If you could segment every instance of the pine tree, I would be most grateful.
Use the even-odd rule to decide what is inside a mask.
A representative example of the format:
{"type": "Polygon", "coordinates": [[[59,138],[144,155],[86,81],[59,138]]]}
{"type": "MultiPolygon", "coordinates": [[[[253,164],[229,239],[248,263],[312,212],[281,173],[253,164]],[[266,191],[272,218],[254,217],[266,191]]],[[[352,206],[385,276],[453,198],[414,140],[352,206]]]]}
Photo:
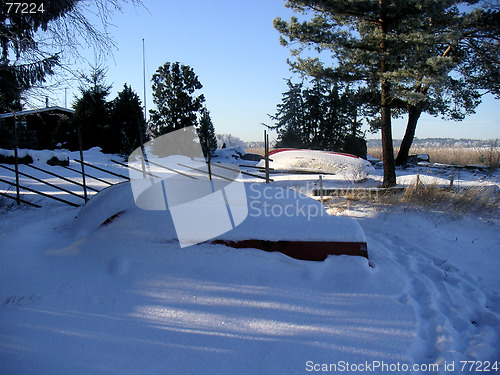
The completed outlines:
{"type": "Polygon", "coordinates": [[[201,112],[201,116],[197,130],[203,152],[206,158],[210,154],[211,156],[217,147],[217,140],[215,135],[215,131],[210,115],[209,111],[204,107],[201,112]]]}
{"type": "MultiPolygon", "coordinates": [[[[498,42],[500,35],[500,7],[486,2],[481,3],[480,7],[476,6],[469,12],[459,11],[458,6],[464,1],[457,1],[447,4],[440,12],[448,16],[439,18],[435,16],[433,21],[427,26],[437,35],[445,36],[446,39],[437,38],[427,43],[435,46],[422,51],[422,56],[427,59],[446,58],[450,62],[446,68],[435,71],[422,71],[422,80],[413,86],[414,98],[405,103],[408,114],[408,120],[406,130],[396,160],[396,165],[405,165],[414,137],[418,120],[423,112],[436,116],[441,115],[444,119],[463,120],[467,115],[475,113],[475,109],[481,102],[481,97],[486,92],[490,92],[500,99],[500,46],[498,42]]],[[[438,6],[443,7],[443,2],[438,6]]]]}
{"type": "MultiPolygon", "coordinates": [[[[450,72],[456,62],[442,51],[443,47],[454,43],[457,30],[451,27],[459,15],[458,4],[467,2],[453,1],[440,2],[425,0],[380,0],[376,1],[354,0],[288,0],[286,5],[292,9],[313,14],[311,19],[301,22],[293,16],[289,23],[277,18],[273,23],[281,34],[281,44],[292,47],[292,54],[297,60],[289,62],[293,68],[314,77],[325,76],[361,87],[372,92],[378,102],[384,166],[384,178],[383,185],[388,187],[396,184],[391,121],[392,116],[401,112],[406,106],[419,105],[426,100],[426,94],[417,88],[436,87],[433,110],[437,110],[439,105],[446,105],[448,99],[439,96],[446,73],[450,72]],[[312,46],[319,52],[326,51],[331,53],[334,62],[333,66],[325,66],[318,57],[301,58],[300,53],[312,46]],[[294,48],[292,44],[298,44],[300,48],[294,48]]],[[[454,86],[451,82],[447,90],[454,86]]]]}
{"type": "Polygon", "coordinates": [[[153,101],[158,109],[150,111],[150,118],[149,131],[152,136],[157,137],[171,131],[181,129],[185,127],[197,125],[197,113],[200,111],[205,100],[203,94],[195,95],[195,92],[203,87],[199,81],[193,70],[190,66],[182,65],[178,62],[172,63],[168,62],[159,67],[153,77],[153,101]]]}
{"type": "Polygon", "coordinates": [[[118,93],[116,98],[110,104],[110,112],[109,117],[110,129],[113,141],[111,152],[127,155],[140,146],[141,138],[144,143],[146,136],[146,129],[144,116],[141,101],[137,93],[132,90],[131,86],[124,83],[123,90],[118,93]]]}

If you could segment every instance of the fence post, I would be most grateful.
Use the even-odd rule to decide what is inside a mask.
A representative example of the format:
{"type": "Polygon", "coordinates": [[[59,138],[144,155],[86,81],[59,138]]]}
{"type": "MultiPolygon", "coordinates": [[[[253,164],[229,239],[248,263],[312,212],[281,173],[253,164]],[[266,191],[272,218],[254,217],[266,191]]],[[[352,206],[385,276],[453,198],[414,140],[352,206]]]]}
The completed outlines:
{"type": "Polygon", "coordinates": [[[79,147],[80,159],[81,163],[82,177],[83,187],[84,199],[86,203],[88,200],[87,190],[85,176],[84,164],[83,153],[82,139],[81,134],[80,125],[77,125],[77,131],[79,147]]]}
{"type": "MultiPolygon", "coordinates": [[[[143,175],[144,180],[146,177],[146,162],[147,158],[145,149],[143,137],[142,130],[139,119],[137,121],[139,135],[139,139],[141,151],[141,163],[143,175]]],[[[146,119],[144,116],[144,120],[146,119]]]]}
{"type": "Polygon", "coordinates": [[[265,157],[265,170],[266,184],[269,184],[269,137],[266,130],[264,130],[264,137],[265,157]]]}
{"type": "Polygon", "coordinates": [[[207,155],[208,171],[209,178],[210,182],[212,180],[211,169],[211,163],[210,146],[210,142],[207,136],[206,143],[206,151],[207,155]]]}
{"type": "Polygon", "coordinates": [[[320,200],[323,205],[324,201],[324,197],[323,199],[324,194],[323,189],[323,182],[322,175],[319,175],[319,182],[320,196],[320,200]]]}
{"type": "Polygon", "coordinates": [[[20,196],[19,172],[18,161],[18,149],[17,128],[17,119],[15,113],[14,114],[13,118],[14,124],[13,134],[14,140],[14,151],[15,167],[16,189],[16,201],[17,205],[20,205],[21,201],[20,196]]]}

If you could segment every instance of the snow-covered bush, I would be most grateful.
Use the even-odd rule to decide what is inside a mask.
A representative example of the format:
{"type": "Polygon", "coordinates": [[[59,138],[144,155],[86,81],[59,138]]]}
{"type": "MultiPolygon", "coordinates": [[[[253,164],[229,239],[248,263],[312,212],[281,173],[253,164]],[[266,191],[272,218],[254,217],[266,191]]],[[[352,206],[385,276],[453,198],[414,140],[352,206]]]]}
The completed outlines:
{"type": "Polygon", "coordinates": [[[222,148],[225,143],[226,148],[235,147],[240,147],[244,149],[246,148],[246,143],[239,138],[231,135],[229,134],[218,134],[216,135],[217,143],[217,148],[222,148]]]}

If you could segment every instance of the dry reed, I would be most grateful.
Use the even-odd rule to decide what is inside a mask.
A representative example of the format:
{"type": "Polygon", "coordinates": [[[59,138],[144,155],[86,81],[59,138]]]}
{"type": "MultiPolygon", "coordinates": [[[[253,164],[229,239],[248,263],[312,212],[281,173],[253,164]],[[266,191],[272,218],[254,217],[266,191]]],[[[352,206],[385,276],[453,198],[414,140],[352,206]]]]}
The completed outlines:
{"type": "MultiPolygon", "coordinates": [[[[460,165],[472,165],[476,164],[481,165],[485,165],[493,169],[500,167],[500,147],[497,145],[493,145],[489,147],[466,148],[464,147],[446,147],[442,148],[438,147],[412,147],[409,154],[428,154],[431,162],[438,163],[460,165]]],[[[369,147],[367,153],[379,159],[382,159],[382,151],[381,147],[369,147]]],[[[395,147],[395,152],[396,156],[399,149],[395,147]]]]}

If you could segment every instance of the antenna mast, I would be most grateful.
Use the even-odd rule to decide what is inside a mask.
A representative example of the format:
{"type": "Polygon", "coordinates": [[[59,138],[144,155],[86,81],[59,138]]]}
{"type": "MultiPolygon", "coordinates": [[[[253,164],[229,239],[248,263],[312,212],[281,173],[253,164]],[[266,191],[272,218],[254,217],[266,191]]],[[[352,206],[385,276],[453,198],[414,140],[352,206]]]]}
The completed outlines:
{"type": "Polygon", "coordinates": [[[144,38],[142,39],[143,45],[143,81],[144,99],[144,119],[145,123],[147,121],[146,116],[147,112],[146,105],[146,77],[145,58],[145,43],[144,38]]]}

